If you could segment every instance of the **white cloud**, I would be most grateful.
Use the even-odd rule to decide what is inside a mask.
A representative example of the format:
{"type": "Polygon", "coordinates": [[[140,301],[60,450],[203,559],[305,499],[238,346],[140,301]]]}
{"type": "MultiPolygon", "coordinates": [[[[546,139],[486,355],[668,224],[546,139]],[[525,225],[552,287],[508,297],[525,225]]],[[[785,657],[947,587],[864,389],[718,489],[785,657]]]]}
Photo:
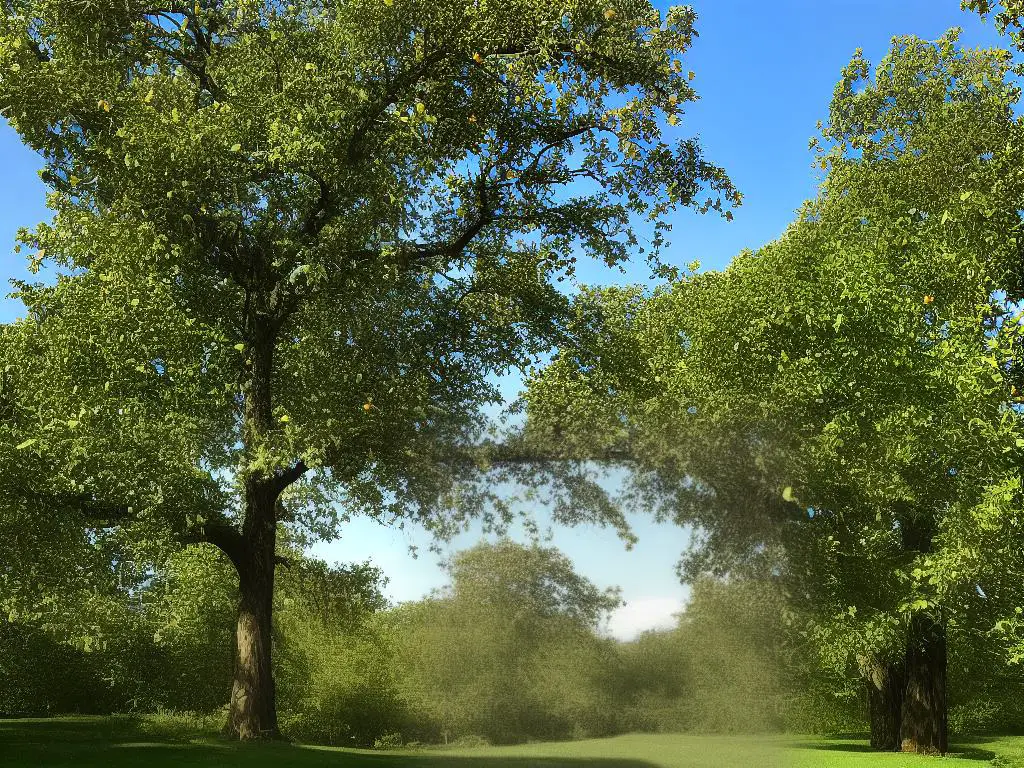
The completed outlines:
{"type": "Polygon", "coordinates": [[[665,629],[673,627],[677,623],[674,615],[682,611],[684,604],[683,599],[671,597],[642,597],[631,600],[612,613],[607,625],[608,633],[619,640],[631,640],[644,631],[654,629],[665,629]]]}

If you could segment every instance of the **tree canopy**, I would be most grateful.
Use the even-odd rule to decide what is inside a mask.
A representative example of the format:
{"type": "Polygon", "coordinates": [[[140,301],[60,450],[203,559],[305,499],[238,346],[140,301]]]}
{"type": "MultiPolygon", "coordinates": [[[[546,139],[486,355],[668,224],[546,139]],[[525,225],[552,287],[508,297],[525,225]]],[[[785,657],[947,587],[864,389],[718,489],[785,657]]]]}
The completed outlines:
{"type": "Polygon", "coordinates": [[[935,43],[900,37],[872,77],[866,60],[856,56],[837,87],[818,155],[827,180],[783,236],[755,253],[741,253],[724,272],[698,274],[654,291],[614,288],[585,294],[578,303],[578,345],[568,347],[531,382],[525,440],[563,445],[567,458],[586,457],[596,446],[618,451],[637,465],[634,477],[646,500],[662,497],[664,514],[698,527],[704,536],[684,564],[686,574],[762,572],[787,579],[793,607],[801,607],[829,655],[845,664],[858,659],[870,677],[875,658],[899,659],[909,676],[901,728],[891,729],[891,745],[945,751],[944,725],[929,726],[918,708],[944,710],[944,678],[921,683],[917,663],[945,670],[943,625],[964,604],[977,599],[975,573],[962,569],[937,575],[944,526],[985,497],[987,485],[1017,459],[1019,424],[1010,404],[1017,392],[994,350],[1001,328],[1016,325],[1011,304],[1019,261],[1017,162],[1019,127],[1012,110],[1019,96],[1005,51],[962,51],[954,33],[935,43]]]}
{"type": "Polygon", "coordinates": [[[559,338],[569,301],[559,287],[583,256],[614,266],[642,249],[630,226],[641,219],[654,222],[653,260],[664,239],[663,215],[679,205],[728,213],[740,196],[693,140],[668,136],[694,93],[681,58],[693,39],[695,14],[682,6],[662,14],[646,1],[574,2],[565,8],[531,0],[489,6],[462,0],[326,3],[234,0],[186,4],[10,0],[0,23],[0,112],[43,159],[54,219],[22,234],[33,268],[54,267],[57,280],[18,286],[29,316],[12,329],[4,353],[15,391],[32,418],[19,445],[58,469],[50,486],[103,521],[165,551],[195,538],[215,543],[234,562],[242,586],[230,730],[245,738],[277,734],[269,656],[276,527],[288,522],[313,535],[330,534],[350,514],[419,519],[442,528],[457,477],[475,462],[456,458],[480,438],[482,405],[500,400],[493,376],[527,364],[559,338]]]}

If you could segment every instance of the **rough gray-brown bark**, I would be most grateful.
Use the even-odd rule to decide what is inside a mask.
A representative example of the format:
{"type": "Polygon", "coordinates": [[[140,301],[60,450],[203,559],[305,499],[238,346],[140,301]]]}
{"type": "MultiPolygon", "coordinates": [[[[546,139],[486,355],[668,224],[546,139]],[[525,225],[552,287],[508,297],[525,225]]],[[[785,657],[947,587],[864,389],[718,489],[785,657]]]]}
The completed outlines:
{"type": "Polygon", "coordinates": [[[276,499],[266,483],[250,482],[247,494],[246,528],[243,532],[244,554],[239,570],[240,596],[235,638],[234,675],[226,732],[230,736],[244,740],[279,738],[276,710],[276,700],[272,666],[272,616],[276,539],[276,518],[274,511],[276,499]]]}
{"type": "MultiPolygon", "coordinates": [[[[906,686],[903,698],[900,737],[901,751],[928,754],[945,754],[948,748],[947,652],[945,625],[940,615],[933,610],[913,613],[908,629],[905,659],[906,686]]],[[[926,554],[931,551],[936,528],[935,520],[932,516],[911,514],[901,519],[902,543],[906,552],[926,554]]]]}
{"type": "Polygon", "coordinates": [[[870,744],[873,749],[884,751],[898,751],[901,745],[900,738],[903,699],[905,688],[905,674],[903,664],[880,661],[873,661],[870,666],[867,683],[870,730],[870,744]]]}
{"type": "MultiPolygon", "coordinates": [[[[234,562],[239,576],[240,597],[235,639],[234,676],[225,733],[240,740],[275,739],[280,737],[277,720],[275,687],[272,664],[272,622],[276,550],[277,504],[281,492],[305,470],[267,476],[256,473],[245,479],[245,516],[234,562]]],[[[257,319],[253,324],[250,350],[251,366],[244,392],[243,439],[248,449],[258,445],[272,431],[272,385],[275,329],[272,322],[257,319]]]]}
{"type": "Polygon", "coordinates": [[[945,628],[941,621],[930,614],[920,613],[914,615],[911,620],[906,653],[906,665],[907,681],[902,710],[901,743],[902,751],[930,754],[944,754],[948,749],[947,692],[947,649],[945,628]]]}

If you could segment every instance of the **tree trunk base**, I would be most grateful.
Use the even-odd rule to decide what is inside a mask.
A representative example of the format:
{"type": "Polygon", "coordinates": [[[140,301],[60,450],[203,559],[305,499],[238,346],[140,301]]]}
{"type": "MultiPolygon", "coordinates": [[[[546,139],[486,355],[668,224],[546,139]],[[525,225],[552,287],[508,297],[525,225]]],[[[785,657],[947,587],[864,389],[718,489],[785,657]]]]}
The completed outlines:
{"type": "Polygon", "coordinates": [[[221,730],[221,735],[225,738],[235,741],[267,742],[276,741],[284,742],[289,741],[282,734],[277,727],[263,731],[252,732],[240,730],[237,726],[229,721],[225,724],[221,730]]]}
{"type": "Polygon", "coordinates": [[[873,660],[864,663],[867,680],[870,733],[870,745],[874,750],[893,752],[901,751],[900,731],[904,691],[906,683],[904,664],[873,660]]]}
{"type": "Polygon", "coordinates": [[[945,628],[941,621],[932,616],[922,613],[912,616],[906,654],[906,668],[907,682],[903,705],[901,733],[901,751],[929,755],[942,755],[948,751],[947,695],[946,684],[947,649],[945,628]]]}
{"type": "Polygon", "coordinates": [[[261,522],[246,531],[247,558],[239,569],[239,590],[240,596],[235,636],[234,677],[225,732],[231,738],[243,741],[265,741],[281,739],[277,721],[275,687],[272,660],[272,622],[275,556],[275,532],[272,512],[275,499],[269,494],[258,489],[250,491],[248,517],[261,522]]]}

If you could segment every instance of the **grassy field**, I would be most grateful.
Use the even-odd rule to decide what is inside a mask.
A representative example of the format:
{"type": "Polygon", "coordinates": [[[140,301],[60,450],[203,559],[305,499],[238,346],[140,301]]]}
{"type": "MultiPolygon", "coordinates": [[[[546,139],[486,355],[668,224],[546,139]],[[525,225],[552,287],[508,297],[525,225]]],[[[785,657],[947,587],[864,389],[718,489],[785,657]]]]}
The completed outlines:
{"type": "Polygon", "coordinates": [[[0,766],[16,768],[69,766],[74,768],[143,766],[147,768],[185,767],[308,768],[443,768],[701,768],[912,768],[942,765],[1024,767],[1024,738],[999,737],[974,739],[956,746],[956,753],[941,761],[933,758],[871,753],[861,740],[778,737],[667,735],[628,735],[608,739],[502,747],[412,750],[389,752],[279,744],[265,745],[239,745],[158,719],[104,718],[63,718],[51,720],[0,720],[0,766]]]}

